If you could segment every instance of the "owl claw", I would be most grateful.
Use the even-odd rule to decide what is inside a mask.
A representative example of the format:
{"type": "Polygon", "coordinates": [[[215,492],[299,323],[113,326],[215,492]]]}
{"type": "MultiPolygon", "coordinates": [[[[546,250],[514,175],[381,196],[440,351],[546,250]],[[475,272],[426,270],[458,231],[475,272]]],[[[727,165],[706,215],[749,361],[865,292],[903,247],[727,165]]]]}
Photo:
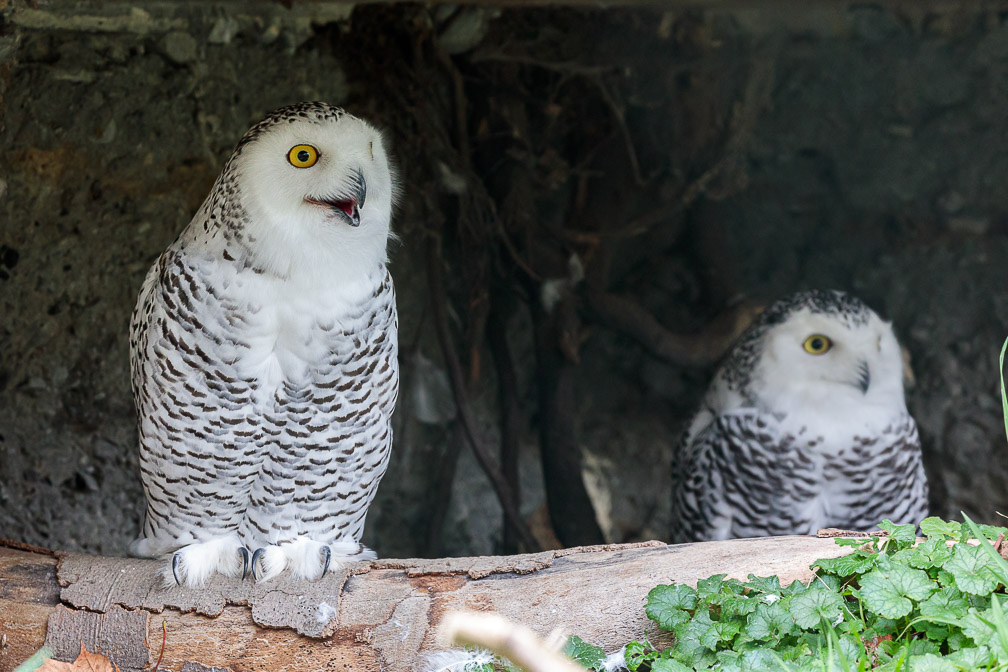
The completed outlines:
{"type": "Polygon", "coordinates": [[[181,582],[179,578],[178,571],[179,563],[180,565],[181,556],[179,552],[174,552],[172,559],[172,573],[177,585],[181,587],[181,582]]]}
{"type": "Polygon", "coordinates": [[[256,567],[259,560],[265,552],[265,548],[259,548],[253,552],[250,563],[251,567],[250,566],[252,578],[258,580],[256,576],[256,567]]]}
{"type": "Polygon", "coordinates": [[[242,580],[245,580],[247,573],[249,565],[250,558],[248,549],[243,546],[238,548],[243,560],[242,580]]]}
{"type": "Polygon", "coordinates": [[[321,575],[323,576],[325,575],[330,564],[331,556],[331,551],[329,546],[325,544],[322,549],[324,556],[324,564],[323,569],[321,575]]]}

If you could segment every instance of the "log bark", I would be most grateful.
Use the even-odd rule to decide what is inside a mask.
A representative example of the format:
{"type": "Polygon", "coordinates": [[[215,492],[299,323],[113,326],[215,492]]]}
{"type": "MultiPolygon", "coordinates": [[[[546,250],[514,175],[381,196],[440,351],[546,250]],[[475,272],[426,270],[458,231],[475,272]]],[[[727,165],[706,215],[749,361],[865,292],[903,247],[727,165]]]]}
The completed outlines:
{"type": "Polygon", "coordinates": [[[424,657],[439,647],[435,630],[447,613],[461,610],[495,612],[544,636],[558,628],[611,650],[645,634],[653,638],[658,634],[644,615],[643,599],[657,583],[691,582],[719,572],[744,579],[749,573],[781,575],[783,582],[810,579],[809,563],[846,552],[831,539],[786,537],[670,546],[659,542],[573,548],[526,555],[469,558],[382,560],[342,568],[315,582],[295,582],[280,578],[263,583],[216,577],[198,590],[163,585],[163,562],[0,548],[0,672],[10,671],[45,644],[59,660],[74,660],[82,644],[106,655],[125,672],[152,668],[161,650],[163,621],[168,629],[160,670],[195,672],[213,667],[233,670],[424,670],[424,657]]]}

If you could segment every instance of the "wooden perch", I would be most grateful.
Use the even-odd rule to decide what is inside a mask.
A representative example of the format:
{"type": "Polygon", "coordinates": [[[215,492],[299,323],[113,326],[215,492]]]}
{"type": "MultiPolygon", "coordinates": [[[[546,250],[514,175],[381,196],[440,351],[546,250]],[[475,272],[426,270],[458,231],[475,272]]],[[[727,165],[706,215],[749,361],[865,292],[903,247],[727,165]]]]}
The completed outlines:
{"type": "Polygon", "coordinates": [[[64,553],[56,554],[0,547],[0,672],[9,672],[45,644],[56,659],[73,661],[82,645],[105,655],[124,672],[152,668],[161,650],[164,621],[168,634],[159,670],[197,672],[210,669],[290,671],[347,670],[424,670],[424,656],[440,648],[436,630],[446,614],[455,610],[493,612],[525,626],[542,638],[557,629],[612,650],[645,633],[654,636],[655,628],[644,616],[644,598],[655,585],[673,581],[690,583],[718,572],[744,579],[750,572],[760,575],[779,574],[784,582],[811,577],[808,565],[817,558],[837,556],[849,550],[836,546],[831,538],[786,537],[669,546],[659,542],[624,545],[584,547],[513,556],[375,561],[333,571],[317,582],[293,582],[280,578],[263,583],[216,577],[198,590],[163,585],[162,562],[64,553]]]}

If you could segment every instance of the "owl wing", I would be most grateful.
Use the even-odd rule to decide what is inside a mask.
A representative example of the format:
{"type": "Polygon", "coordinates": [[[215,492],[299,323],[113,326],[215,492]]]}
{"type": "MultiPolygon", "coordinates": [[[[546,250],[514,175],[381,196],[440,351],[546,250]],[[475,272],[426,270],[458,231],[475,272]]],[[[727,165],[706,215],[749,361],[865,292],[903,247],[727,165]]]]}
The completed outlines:
{"type": "Polygon", "coordinates": [[[256,419],[248,417],[249,390],[222,370],[233,345],[223,337],[231,313],[199,271],[198,262],[174,245],[165,252],[147,275],[131,320],[131,376],[138,415],[140,471],[148,502],[142,536],[131,550],[137,555],[157,555],[178,544],[179,539],[224,533],[236,529],[258,463],[248,451],[256,419]]]}
{"type": "Polygon", "coordinates": [[[679,542],[787,534],[808,528],[811,522],[803,507],[794,505],[803,498],[812,498],[817,494],[812,477],[801,473],[812,465],[796,451],[796,440],[782,432],[776,420],[750,408],[715,416],[707,409],[711,421],[700,429],[694,421],[691,431],[684,434],[673,465],[673,540],[679,542]]]}

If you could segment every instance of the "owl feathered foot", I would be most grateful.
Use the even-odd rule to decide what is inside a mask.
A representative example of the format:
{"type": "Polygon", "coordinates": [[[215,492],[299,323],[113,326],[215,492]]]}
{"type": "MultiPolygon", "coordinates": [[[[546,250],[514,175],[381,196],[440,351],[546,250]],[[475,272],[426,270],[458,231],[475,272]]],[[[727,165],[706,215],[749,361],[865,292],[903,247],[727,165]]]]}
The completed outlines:
{"type": "Polygon", "coordinates": [[[177,550],[172,555],[169,565],[165,570],[164,579],[167,586],[174,582],[177,586],[198,587],[214,574],[218,573],[231,577],[237,577],[241,568],[242,579],[246,576],[250,562],[249,553],[234,534],[189,544],[177,550]],[[239,556],[242,561],[238,562],[239,556]]]}
{"type": "Polygon", "coordinates": [[[250,567],[252,577],[257,581],[266,581],[275,577],[285,570],[298,579],[315,580],[325,575],[331,565],[335,567],[342,567],[349,562],[371,560],[377,557],[372,550],[355,541],[340,541],[330,545],[323,544],[304,537],[300,537],[289,542],[258,548],[253,552],[250,567]]]}

